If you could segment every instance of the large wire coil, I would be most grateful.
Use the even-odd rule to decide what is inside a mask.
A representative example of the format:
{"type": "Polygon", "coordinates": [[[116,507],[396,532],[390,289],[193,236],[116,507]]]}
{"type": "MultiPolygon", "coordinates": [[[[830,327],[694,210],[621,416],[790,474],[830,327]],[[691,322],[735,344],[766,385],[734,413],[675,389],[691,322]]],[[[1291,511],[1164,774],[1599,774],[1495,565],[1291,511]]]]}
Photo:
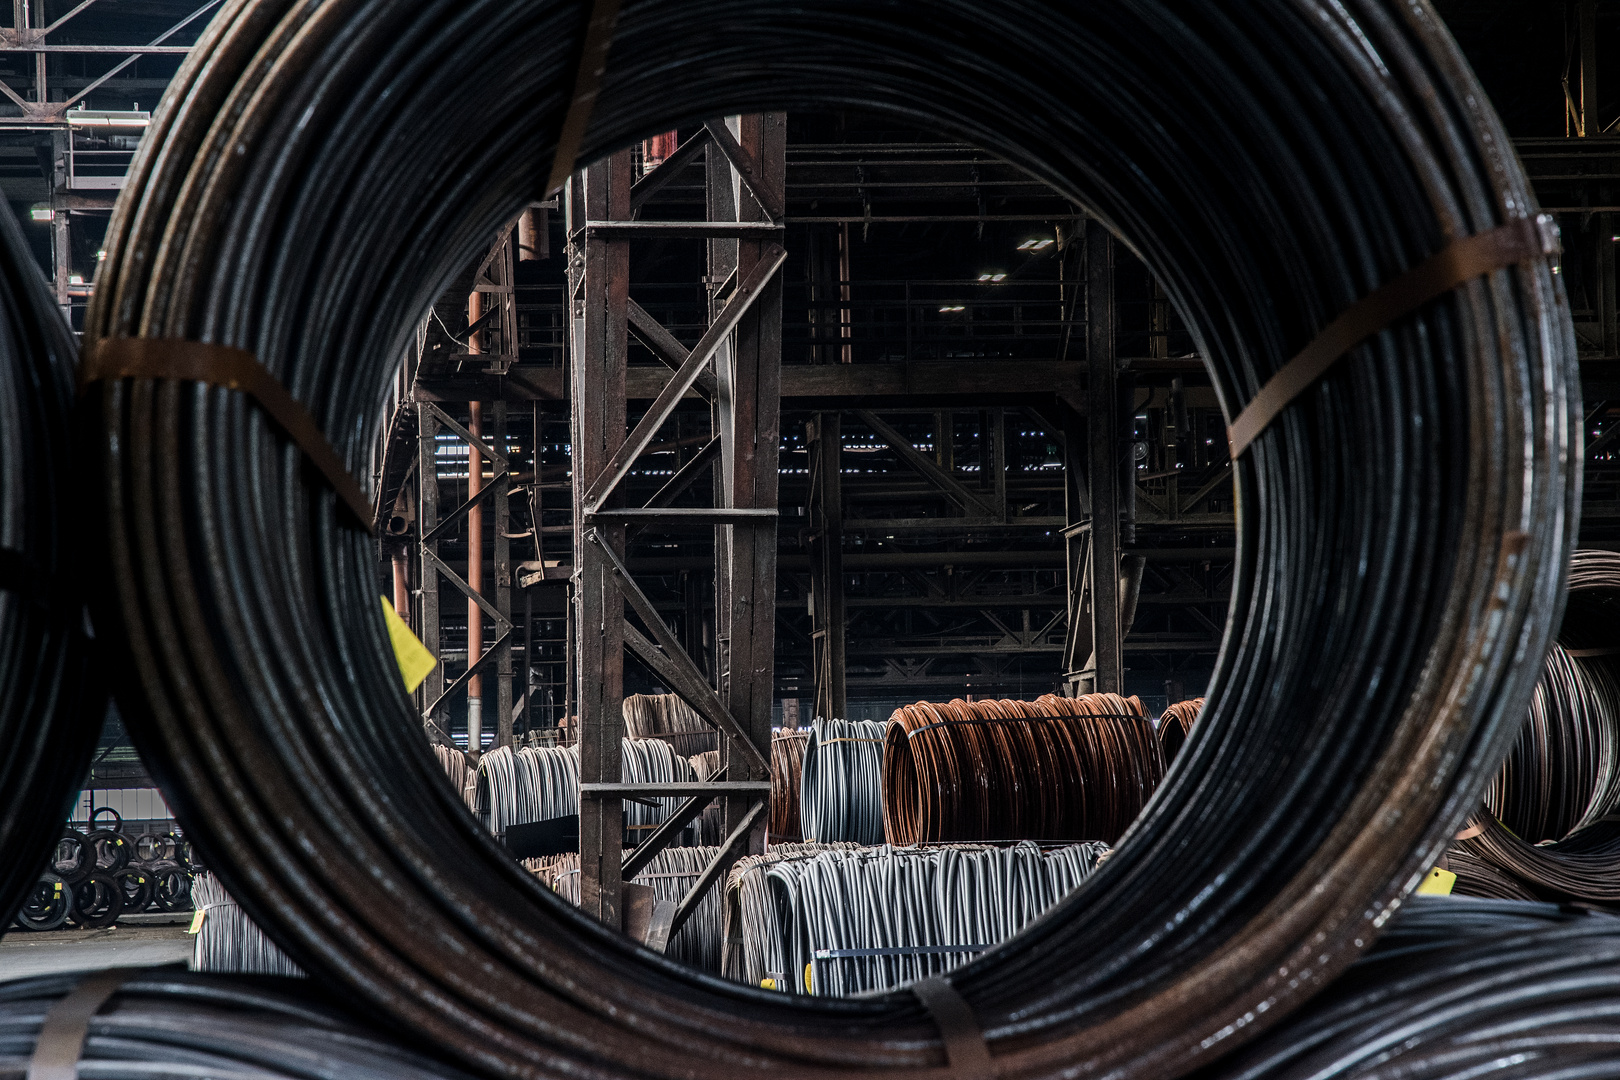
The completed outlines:
{"type": "Polygon", "coordinates": [[[700,753],[719,749],[719,733],[681,698],[673,694],[634,694],[624,697],[623,714],[626,738],[635,739],[657,739],[667,742],[677,755],[690,758],[700,753]]]}
{"type": "MultiPolygon", "coordinates": [[[[512,825],[550,820],[580,813],[579,750],[577,744],[565,747],[498,747],[482,755],[477,765],[474,809],[493,834],[501,838],[512,825]]],[[[621,779],[628,783],[662,783],[690,782],[695,779],[691,764],[662,740],[621,740],[621,779]]],[[[624,810],[625,828],[636,832],[654,829],[683,802],[677,798],[660,798],[626,802],[624,810]]]]}
{"type": "Polygon", "coordinates": [[[302,977],[304,973],[241,909],[212,874],[204,872],[192,881],[191,894],[198,914],[193,920],[193,953],[190,965],[192,971],[229,974],[233,973],[302,977]]]}
{"type": "MultiPolygon", "coordinates": [[[[1551,267],[1530,262],[1469,282],[1374,337],[1294,402],[1234,465],[1238,547],[1229,619],[1196,738],[1117,851],[1081,889],[1011,942],[951,974],[1005,1080],[1086,1072],[1169,1078],[1274,1024],[1351,962],[1432,864],[1513,742],[1558,612],[1575,514],[1578,416],[1572,323],[1551,267]]],[[[645,952],[546,893],[465,810],[416,731],[375,600],[375,549],[259,410],[239,393],[164,379],[104,383],[87,398],[89,470],[103,517],[90,525],[101,640],[115,643],[126,716],[178,816],[233,897],[303,968],[392,1026],[492,1075],[669,1078],[921,1073],[946,1061],[939,1032],[913,994],[807,1001],[724,982],[645,952]]],[[[1531,213],[1535,202],[1504,130],[1438,19],[1423,0],[1255,0],[1239,5],[1138,0],[1076,5],[920,0],[821,2],[626,0],[580,154],[585,162],[651,134],[725,114],[780,109],[866,109],[975,143],[1050,185],[1127,238],[1187,321],[1229,417],[1336,315],[1452,240],[1531,213]]],[[[571,98],[588,7],[582,0],[226,0],[165,94],[114,213],[85,337],[182,337],[247,348],[310,410],[352,472],[364,475],[398,357],[430,302],[541,190],[571,98]]]]}
{"type": "Polygon", "coordinates": [[[800,760],[800,788],[798,800],[801,839],[807,842],[873,844],[883,843],[884,755],[885,722],[877,721],[855,721],[815,718],[800,760]]]}
{"type": "Polygon", "coordinates": [[[1619,1055],[1616,1049],[1615,999],[1620,992],[1620,918],[1540,903],[1415,897],[1402,911],[1378,946],[1319,998],[1231,1060],[1198,1073],[1199,1080],[1365,1080],[1396,1077],[1419,1080],[1484,1076],[1564,1078],[1613,1076],[1619,1055]]]}
{"type": "Polygon", "coordinates": [[[1165,773],[1164,759],[1152,724],[1138,699],[1103,693],[1070,698],[1047,694],[1030,703],[1011,700],[954,701],[944,704],[920,703],[897,710],[888,727],[883,759],[883,830],[889,844],[947,841],[1116,841],[1140,813],[1165,773]]]}
{"type": "Polygon", "coordinates": [[[70,411],[75,345],[59,309],[45,287],[34,257],[13,214],[7,213],[0,224],[0,934],[34,891],[95,745],[99,697],[88,685],[83,609],[70,520],[73,478],[70,411]]]}
{"type": "MultiPolygon", "coordinates": [[[[663,954],[706,971],[720,973],[724,935],[724,898],[722,888],[714,887],[707,891],[686,922],[667,943],[663,954]]],[[[718,852],[718,847],[667,847],[656,854],[646,867],[629,880],[652,887],[657,899],[678,905],[718,852]]],[[[571,853],[547,859],[530,861],[540,879],[550,885],[559,896],[577,906],[580,900],[579,854],[571,853]]]]}
{"type": "MultiPolygon", "coordinates": [[[[258,1080],[310,1080],[317,1077],[342,1077],[346,1080],[471,1080],[471,1076],[359,1024],[335,1006],[313,999],[307,982],[194,974],[163,968],[134,972],[89,1021],[76,1075],[97,1080],[149,1080],[186,1077],[251,1078],[258,1080]]],[[[27,1075],[47,1012],[78,985],[84,976],[71,973],[0,982],[0,1077],[19,1080],[27,1075]]]]}
{"type": "Polygon", "coordinates": [[[1204,699],[1200,697],[1169,705],[1160,716],[1156,728],[1161,748],[1163,760],[1167,764],[1175,758],[1188,738],[1204,704],[1204,699]]]}
{"type": "Polygon", "coordinates": [[[767,840],[769,844],[796,843],[803,840],[801,812],[801,790],[804,758],[810,735],[808,731],[790,730],[773,733],[771,747],[771,801],[767,840]]]}

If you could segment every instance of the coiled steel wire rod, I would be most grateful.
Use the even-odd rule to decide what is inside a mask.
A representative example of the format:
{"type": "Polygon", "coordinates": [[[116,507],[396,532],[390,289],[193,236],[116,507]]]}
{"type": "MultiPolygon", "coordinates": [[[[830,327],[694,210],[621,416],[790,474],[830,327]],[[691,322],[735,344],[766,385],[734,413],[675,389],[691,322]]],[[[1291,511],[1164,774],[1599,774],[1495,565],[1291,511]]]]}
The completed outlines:
{"type": "Polygon", "coordinates": [[[801,815],[801,789],[805,754],[810,732],[793,730],[774,732],[771,745],[771,772],[772,788],[770,814],[768,826],[768,842],[772,844],[801,842],[803,838],[801,815]]]}
{"type": "MultiPolygon", "coordinates": [[[[501,838],[512,825],[549,820],[579,813],[579,751],[576,745],[567,747],[499,747],[483,754],[477,767],[474,809],[493,834],[501,838]]],[[[663,740],[626,740],[622,741],[621,778],[628,783],[683,783],[695,779],[689,760],[678,755],[663,740]]],[[[625,804],[625,826],[634,831],[654,828],[678,808],[682,799],[662,798],[625,804]]]]}
{"type": "Polygon", "coordinates": [[[875,844],[883,842],[883,826],[885,723],[880,721],[852,721],[816,718],[805,746],[800,767],[799,813],[801,838],[807,842],[875,844]]]}
{"type": "Polygon", "coordinates": [[[1170,705],[1160,716],[1156,727],[1164,761],[1168,765],[1181,750],[1203,708],[1204,699],[1200,697],[1170,705]]]}
{"type": "MultiPolygon", "coordinates": [[[[195,974],[158,968],[133,973],[89,1022],[76,1075],[97,1080],[155,1080],[159,1078],[202,1077],[307,1080],[317,1077],[342,1077],[346,1080],[472,1080],[467,1074],[359,1024],[332,1005],[311,999],[311,987],[301,981],[195,974]]],[[[81,983],[82,975],[45,976],[0,983],[0,1078],[19,1080],[26,1076],[48,1010],[81,983]]]]}
{"type": "MultiPolygon", "coordinates": [[[[1087,1071],[1165,1079],[1227,1050],[1287,1014],[1361,952],[1454,833],[1515,737],[1558,611],[1575,514],[1576,354],[1563,290],[1545,262],[1531,261],[1469,281],[1374,336],[1290,405],[1235,464],[1238,549],[1228,625],[1195,739],[1119,848],[1087,884],[1004,947],[950,973],[1005,1080],[1087,1071]]],[[[495,1076],[642,1077],[917,1075],[947,1060],[938,1029],[915,994],[805,1002],[694,973],[582,918],[513,863],[443,782],[397,674],[375,598],[375,549],[259,409],[237,392],[167,379],[103,383],[86,399],[101,519],[93,525],[101,639],[118,643],[130,728],[212,871],[301,967],[401,1030],[495,1076]]],[[[1333,318],[1452,241],[1531,214],[1535,202],[1500,121],[1425,0],[1269,0],[1199,5],[1152,0],[1076,5],[919,0],[820,2],[626,0],[579,159],[586,162],[652,133],[734,112],[863,108],[975,143],[1051,185],[1130,241],[1188,322],[1229,418],[1333,318]]],[[[310,410],[353,473],[365,472],[389,384],[413,327],[450,280],[543,189],[569,102],[589,7],[580,0],[227,0],[169,88],[113,216],[86,337],[181,337],[247,348],[310,410]]]]}
{"type": "Polygon", "coordinates": [[[1377,947],[1319,998],[1229,1061],[1198,1073],[1199,1080],[1343,1080],[1399,1077],[1414,1080],[1483,1076],[1561,1078],[1614,1076],[1620,1052],[1616,999],[1620,992],[1620,918],[1545,904],[1456,898],[1412,898],[1377,947]]]}
{"type": "Polygon", "coordinates": [[[69,421],[75,348],[68,328],[46,286],[14,215],[4,214],[0,223],[0,934],[36,887],[94,747],[102,698],[85,685],[87,673],[83,607],[73,552],[76,542],[68,519],[73,450],[69,421]]]}
{"type": "MultiPolygon", "coordinates": [[[[672,937],[664,950],[664,955],[707,971],[720,973],[724,935],[724,890],[712,887],[687,921],[672,937]]],[[[667,847],[656,854],[648,865],[629,880],[651,887],[658,899],[678,905],[718,850],[714,847],[667,847]]],[[[580,899],[579,855],[575,853],[540,860],[530,860],[542,881],[549,882],[556,893],[577,907],[580,899]]]]}
{"type": "Polygon", "coordinates": [[[956,700],[946,704],[920,703],[897,710],[888,727],[883,759],[883,831],[889,843],[898,845],[927,841],[1098,840],[1113,843],[1136,818],[1165,773],[1160,744],[1139,700],[1109,693],[1070,698],[1045,695],[1033,702],[956,700]]]}
{"type": "Polygon", "coordinates": [[[192,898],[199,915],[194,922],[195,932],[191,970],[203,972],[299,976],[305,974],[247,916],[212,875],[206,872],[197,875],[192,884],[192,898]]]}

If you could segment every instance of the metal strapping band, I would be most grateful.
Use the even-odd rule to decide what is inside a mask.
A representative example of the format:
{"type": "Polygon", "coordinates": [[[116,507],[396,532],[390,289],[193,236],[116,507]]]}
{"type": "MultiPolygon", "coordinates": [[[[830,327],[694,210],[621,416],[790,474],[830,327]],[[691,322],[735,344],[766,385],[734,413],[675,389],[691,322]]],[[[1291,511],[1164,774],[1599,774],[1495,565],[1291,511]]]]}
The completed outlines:
{"type": "Polygon", "coordinates": [[[561,189],[573,174],[605,68],[622,0],[596,0],[592,5],[576,72],[574,90],[560,133],[550,176],[545,191],[547,197],[561,189]]]}
{"type": "Polygon", "coordinates": [[[123,968],[102,971],[87,976],[69,993],[54,1004],[46,1014],[28,1069],[26,1080],[77,1080],[78,1068],[91,1019],[130,977],[143,973],[140,968],[123,968]]]}
{"type": "Polygon", "coordinates": [[[941,1033],[948,1066],[953,1076],[966,1080],[993,1080],[996,1074],[993,1062],[977,1021],[970,1007],[945,977],[935,976],[912,984],[911,989],[928,1012],[941,1033]]]}
{"type": "Polygon", "coordinates": [[[108,338],[95,342],[85,354],[80,372],[81,391],[96,382],[129,378],[194,381],[238,391],[250,396],[319,470],[355,518],[368,532],[373,529],[374,508],[359,483],[355,480],[308,410],[248,351],[228,346],[177,339],[135,338],[108,338]]]}
{"type": "Polygon", "coordinates": [[[1620,647],[1602,647],[1600,648],[1576,649],[1565,649],[1566,654],[1571,657],[1577,658],[1600,657],[1620,654],[1620,647]]]}
{"type": "Polygon", "coordinates": [[[887,740],[880,738],[854,737],[837,737],[829,739],[822,740],[817,743],[818,746],[823,746],[835,743],[867,743],[882,744],[887,740]]]}
{"type": "Polygon", "coordinates": [[[1455,841],[1459,841],[1471,839],[1480,835],[1484,832],[1484,825],[1480,824],[1474,824],[1456,833],[1453,839],[1455,841]]]}
{"type": "Polygon", "coordinates": [[[1479,276],[1559,252],[1557,228],[1550,215],[1541,214],[1456,240],[1345,310],[1268,380],[1228,429],[1231,457],[1235,460],[1295,398],[1315,384],[1349,351],[1426,304],[1479,276]]]}

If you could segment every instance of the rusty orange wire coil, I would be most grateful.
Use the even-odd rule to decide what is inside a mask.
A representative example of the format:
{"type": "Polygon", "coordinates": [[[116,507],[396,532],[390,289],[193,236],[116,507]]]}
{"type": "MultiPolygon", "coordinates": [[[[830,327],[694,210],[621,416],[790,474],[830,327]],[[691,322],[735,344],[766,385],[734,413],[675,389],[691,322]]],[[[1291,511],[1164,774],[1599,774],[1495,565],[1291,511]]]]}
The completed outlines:
{"type": "Polygon", "coordinates": [[[1070,698],[1045,695],[1033,702],[956,700],[945,704],[920,703],[896,710],[887,729],[884,759],[884,831],[888,843],[897,845],[939,841],[1116,841],[1143,808],[1165,772],[1165,762],[1152,725],[1139,700],[1109,693],[1070,698]]]}
{"type": "Polygon", "coordinates": [[[1203,709],[1204,699],[1199,697],[1170,705],[1160,716],[1157,727],[1158,736],[1164,760],[1167,764],[1173,760],[1190,735],[1193,726],[1203,709]]]}

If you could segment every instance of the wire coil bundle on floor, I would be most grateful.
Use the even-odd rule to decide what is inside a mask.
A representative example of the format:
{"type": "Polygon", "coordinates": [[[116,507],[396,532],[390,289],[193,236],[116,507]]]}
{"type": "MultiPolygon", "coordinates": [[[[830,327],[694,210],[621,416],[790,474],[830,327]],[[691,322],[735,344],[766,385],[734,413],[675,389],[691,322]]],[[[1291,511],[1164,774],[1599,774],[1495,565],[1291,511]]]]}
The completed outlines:
{"type": "Polygon", "coordinates": [[[191,969],[200,972],[303,976],[302,970],[254,924],[212,875],[207,872],[197,875],[192,885],[192,893],[200,919],[194,919],[195,932],[191,969]]]}
{"type": "Polygon", "coordinates": [[[725,977],[747,985],[773,989],[788,967],[783,922],[786,912],[780,908],[768,871],[770,867],[788,861],[802,861],[830,852],[851,852],[870,849],[851,843],[798,842],[774,845],[763,855],[745,856],[734,863],[728,874],[725,891],[725,929],[722,965],[725,977]]]}
{"type": "MultiPolygon", "coordinates": [[[[440,291],[543,191],[547,177],[661,131],[741,111],[859,109],[944,131],[1022,169],[1127,238],[1192,329],[1221,403],[1240,410],[1345,312],[1459,242],[1527,223],[1536,201],[1488,100],[1427,3],[1375,0],[1071,4],[945,0],[777,2],[631,0],[596,25],[611,53],[580,63],[591,8],[581,0],[225,0],[176,76],[143,139],[109,229],[84,334],[90,357],[119,356],[118,338],[185,340],[243,349],[308,412],[351,474],[367,475],[387,394],[411,333],[440,291]],[[578,141],[553,161],[575,96],[578,141]]],[[[950,977],[1004,1080],[1070,1074],[1171,1077],[1273,1024],[1351,963],[1433,863],[1512,744],[1539,672],[1514,664],[1548,645],[1577,509],[1578,370],[1568,304],[1546,258],[1526,256],[1350,337],[1343,358],[1297,395],[1233,464],[1238,539],[1230,615],[1195,738],[1123,844],[1062,910],[950,977]]],[[[945,1040],[914,993],[810,1003],[720,981],[640,951],[547,892],[468,814],[423,742],[378,610],[375,546],[253,398],[209,383],[216,369],[123,375],[114,363],[86,394],[84,494],[102,513],[84,526],[99,642],[114,648],[122,710],[171,805],[232,895],[313,978],[489,1076],[586,1075],[698,1080],[738,1073],[932,1075],[948,1062],[945,1040]]],[[[148,341],[149,355],[197,352],[148,341]]]]}
{"type": "Polygon", "coordinates": [[[39,268],[13,215],[4,213],[0,229],[0,854],[0,934],[27,898],[32,905],[40,896],[39,877],[77,784],[95,747],[97,696],[86,687],[86,653],[77,569],[69,572],[75,540],[67,522],[72,450],[69,419],[75,346],[59,309],[45,288],[39,268]]]}
{"type": "MultiPolygon", "coordinates": [[[[156,968],[133,972],[89,1020],[77,1066],[78,1076],[100,1080],[153,1080],[157,1078],[206,1077],[264,1080],[311,1080],[316,1077],[342,1077],[346,1080],[471,1080],[471,1076],[359,1024],[328,1003],[311,999],[311,988],[302,984],[276,984],[270,980],[196,974],[156,968]]],[[[52,1008],[84,982],[106,977],[71,974],[0,982],[0,1076],[18,1080],[28,1074],[44,1020],[52,1008]]]]}
{"type": "Polygon", "coordinates": [[[1447,861],[1463,864],[1455,890],[1470,895],[1620,903],[1620,709],[1620,554],[1585,549],[1574,554],[1559,641],[1549,651],[1526,718],[1510,754],[1485,791],[1482,808],[1456,842],[1447,861]]]}
{"type": "Polygon", "coordinates": [[[626,737],[632,739],[655,739],[666,742],[677,755],[688,757],[719,748],[718,732],[676,694],[649,695],[633,694],[624,698],[623,711],[626,737]]]}
{"type": "Polygon", "coordinates": [[[1398,1077],[1409,1080],[1473,1077],[1605,1077],[1615,1075],[1617,1056],[1616,996],[1620,993],[1620,918],[1545,904],[1471,899],[1413,897],[1374,950],[1316,1000],[1229,1060],[1197,1073],[1198,1080],[1368,1080],[1398,1077]]]}
{"type": "Polygon", "coordinates": [[[796,843],[803,840],[801,809],[801,793],[804,759],[810,735],[807,731],[790,730],[774,732],[771,745],[771,802],[767,838],[768,844],[796,843]]]}
{"type": "MultiPolygon", "coordinates": [[[[710,888],[688,920],[667,943],[664,955],[707,971],[720,973],[724,937],[724,897],[722,888],[710,888]]],[[[652,887],[657,899],[678,905],[717,852],[718,847],[668,847],[656,854],[648,866],[629,880],[652,887]]],[[[573,853],[542,860],[531,860],[525,863],[561,897],[577,907],[580,901],[579,854],[573,853]]]]}
{"type": "MultiPolygon", "coordinates": [[[[712,800],[706,807],[694,824],[694,844],[700,846],[716,846],[723,842],[725,835],[723,802],[719,800],[712,800]]],[[[695,781],[703,782],[714,779],[721,770],[722,764],[719,750],[711,750],[692,756],[689,760],[695,781]]],[[[774,775],[773,776],[773,801],[775,798],[774,775]]]]}
{"type": "Polygon", "coordinates": [[[734,875],[740,925],[728,928],[727,939],[739,938],[743,955],[727,964],[747,979],[771,980],[771,988],[797,993],[840,996],[893,988],[952,969],[1012,937],[1089,877],[1107,845],[1096,843],[1071,845],[1044,852],[1032,842],[1002,847],[963,845],[828,851],[755,860],[734,875]]]}
{"type": "Polygon", "coordinates": [[[1204,699],[1200,697],[1173,704],[1167,707],[1158,720],[1157,731],[1163,759],[1167,766],[1181,750],[1203,708],[1204,699]]]}
{"type": "Polygon", "coordinates": [[[1045,694],[1034,702],[956,700],[946,704],[920,703],[897,710],[889,726],[883,761],[883,828],[889,844],[947,841],[1117,841],[1147,803],[1166,770],[1159,743],[1138,699],[1097,693],[1074,699],[1045,694]]]}
{"type": "Polygon", "coordinates": [[[799,805],[801,837],[805,842],[875,844],[883,842],[884,722],[874,721],[851,721],[815,718],[801,759],[799,805]]]}

